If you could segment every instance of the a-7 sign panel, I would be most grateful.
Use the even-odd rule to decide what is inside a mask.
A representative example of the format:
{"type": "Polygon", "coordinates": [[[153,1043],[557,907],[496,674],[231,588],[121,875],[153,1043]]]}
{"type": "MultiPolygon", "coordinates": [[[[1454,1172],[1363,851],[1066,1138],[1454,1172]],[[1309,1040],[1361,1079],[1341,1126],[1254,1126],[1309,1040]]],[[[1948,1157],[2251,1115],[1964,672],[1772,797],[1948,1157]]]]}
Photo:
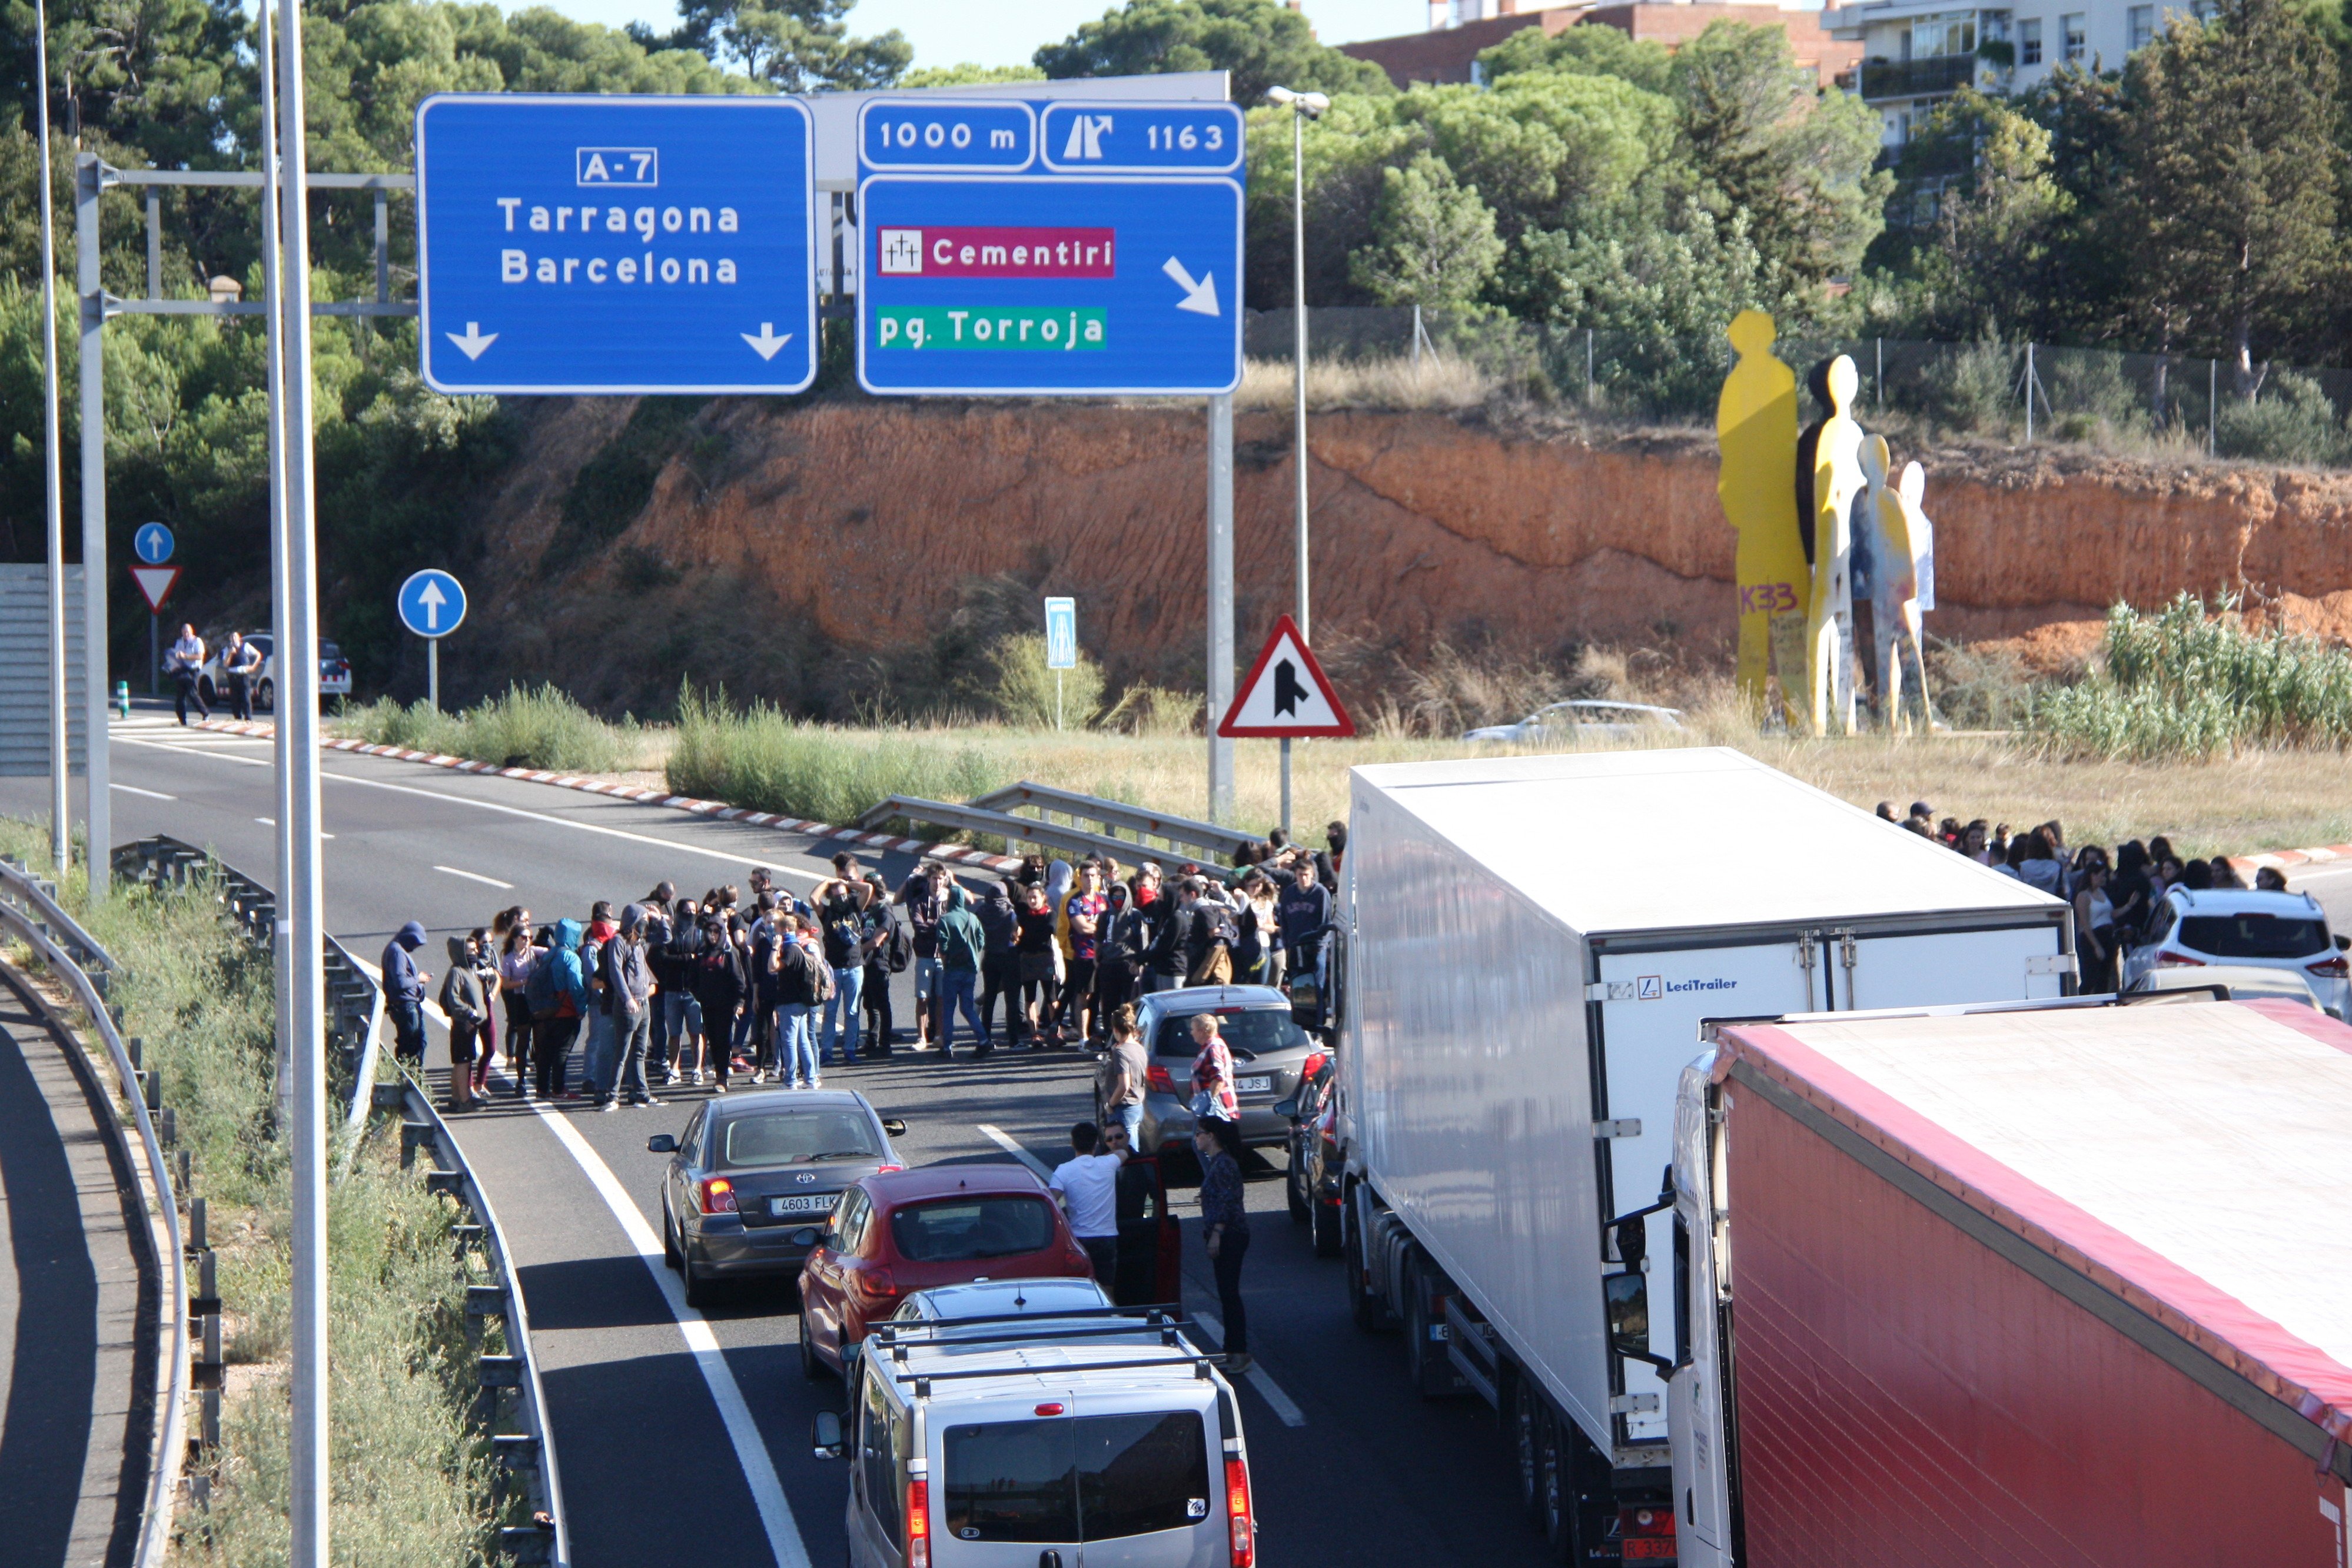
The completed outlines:
{"type": "Polygon", "coordinates": [[[421,371],[428,384],[446,394],[796,393],[814,382],[816,363],[815,239],[811,117],[793,99],[493,94],[433,96],[418,107],[416,131],[421,371]]]}

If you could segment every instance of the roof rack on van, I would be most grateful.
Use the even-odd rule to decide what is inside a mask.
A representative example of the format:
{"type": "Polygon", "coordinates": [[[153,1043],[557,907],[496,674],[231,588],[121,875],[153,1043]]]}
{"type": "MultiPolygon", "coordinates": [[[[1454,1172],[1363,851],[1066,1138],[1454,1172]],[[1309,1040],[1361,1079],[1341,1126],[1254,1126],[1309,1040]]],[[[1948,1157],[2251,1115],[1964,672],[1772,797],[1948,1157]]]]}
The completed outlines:
{"type": "Polygon", "coordinates": [[[1133,1318],[1155,1327],[1163,1318],[1180,1323],[1190,1321],[1185,1308],[1178,1302],[1129,1306],[1113,1306],[1045,1310],[1037,1311],[995,1314],[977,1314],[933,1320],[894,1320],[873,1326],[871,1332],[889,1343],[907,1332],[920,1331],[926,1333],[973,1325],[1004,1322],[1034,1324],[1052,1320],[1133,1318]]]}
{"type": "MultiPolygon", "coordinates": [[[[1083,1340],[1091,1341],[1157,1331],[1166,1345],[1174,1347],[1181,1337],[1184,1325],[1163,1320],[1121,1323],[1081,1329],[1037,1328],[1033,1320],[1031,1328],[1024,1331],[961,1336],[949,1341],[925,1340],[914,1343],[935,1346],[1013,1345],[1027,1342],[1065,1342],[1083,1340]]],[[[894,1338],[880,1342],[879,1348],[888,1352],[894,1363],[904,1364],[910,1344],[894,1338]]]]}
{"type": "Polygon", "coordinates": [[[917,1398],[930,1398],[932,1383],[939,1381],[1029,1375],[1059,1375],[1105,1371],[1155,1368],[1167,1370],[1190,1363],[1197,1380],[1211,1381],[1213,1363],[1208,1354],[1195,1351],[1188,1353],[1113,1361],[1073,1363],[1066,1366],[1040,1368],[996,1366],[895,1373],[892,1379],[899,1384],[913,1383],[917,1398]]]}

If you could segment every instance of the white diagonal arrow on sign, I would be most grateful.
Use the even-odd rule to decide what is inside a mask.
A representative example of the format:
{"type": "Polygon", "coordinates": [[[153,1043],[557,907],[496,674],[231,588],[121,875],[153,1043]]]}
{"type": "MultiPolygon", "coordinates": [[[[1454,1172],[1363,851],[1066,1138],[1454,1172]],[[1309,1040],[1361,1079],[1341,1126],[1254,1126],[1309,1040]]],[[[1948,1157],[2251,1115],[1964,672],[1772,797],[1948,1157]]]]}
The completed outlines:
{"type": "Polygon", "coordinates": [[[1163,265],[1162,270],[1185,292],[1185,298],[1178,302],[1175,308],[1211,316],[1221,314],[1213,280],[1213,273],[1206,274],[1196,283],[1177,258],[1170,257],[1163,265]]]}
{"type": "Polygon", "coordinates": [[[772,361],[779,351],[791,341],[793,334],[775,335],[772,322],[762,321],[760,334],[742,333],[739,334],[764,361],[772,361]]]}
{"type": "Polygon", "coordinates": [[[477,322],[468,321],[466,333],[462,335],[452,332],[444,334],[472,361],[478,360],[481,355],[499,337],[498,333],[482,334],[477,322]]]}
{"type": "Polygon", "coordinates": [[[429,578],[418,595],[418,603],[425,609],[428,631],[438,630],[438,612],[448,601],[436,584],[429,578]]]}

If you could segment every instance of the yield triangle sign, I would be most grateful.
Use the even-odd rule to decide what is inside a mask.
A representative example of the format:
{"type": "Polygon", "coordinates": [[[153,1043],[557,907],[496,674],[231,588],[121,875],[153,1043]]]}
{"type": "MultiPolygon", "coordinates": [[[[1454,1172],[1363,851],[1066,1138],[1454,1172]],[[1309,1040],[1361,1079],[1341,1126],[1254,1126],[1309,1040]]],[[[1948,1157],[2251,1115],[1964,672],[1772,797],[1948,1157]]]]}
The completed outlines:
{"type": "Polygon", "coordinates": [[[1352,737],[1355,728],[1331,685],[1299,635],[1295,622],[1286,614],[1278,621],[1216,732],[1221,736],[1234,738],[1352,737]]]}
{"type": "Polygon", "coordinates": [[[142,566],[130,567],[131,574],[152,612],[159,612],[170,595],[184,568],[176,566],[142,566]]]}

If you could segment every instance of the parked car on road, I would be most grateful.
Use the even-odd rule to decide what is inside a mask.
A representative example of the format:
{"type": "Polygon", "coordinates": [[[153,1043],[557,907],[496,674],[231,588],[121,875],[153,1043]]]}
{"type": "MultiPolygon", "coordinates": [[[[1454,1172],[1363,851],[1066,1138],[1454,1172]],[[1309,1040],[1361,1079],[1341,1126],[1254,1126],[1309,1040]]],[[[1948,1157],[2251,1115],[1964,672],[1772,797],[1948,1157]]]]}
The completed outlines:
{"type": "Polygon", "coordinates": [[[845,1189],[862,1177],[904,1168],[889,1140],[906,1131],[903,1121],[880,1117],[861,1093],[772,1090],[732,1096],[708,1103],[694,1113],[681,1135],[659,1134],[647,1141],[649,1152],[672,1155],[663,1181],[664,1260],[681,1273],[687,1302],[698,1308],[709,1304],[716,1281],[755,1279],[794,1279],[820,1236],[823,1222],[845,1189]]]}
{"type": "Polygon", "coordinates": [[[2126,988],[2128,993],[2192,991],[2221,987],[2231,1000],[2242,1001],[2266,998],[2291,1001],[2318,1011],[2325,1011],[2306,978],[2290,970],[2224,964],[2196,967],[2160,967],[2148,970],[2126,988]]]}
{"type": "Polygon", "coordinates": [[[2176,886],[2155,912],[2147,941],[2125,953],[2122,978],[2126,990],[2154,971],[2170,968],[2207,968],[2217,965],[2269,968],[2302,976],[2327,1013],[2343,1019],[2352,998],[2352,967],[2345,956],[2352,937],[2331,935],[2324,909],[2306,893],[2225,889],[2195,891],[2176,886]]]}
{"type": "MultiPolygon", "coordinates": [[[[253,690],[256,710],[274,710],[278,679],[273,650],[274,634],[268,631],[246,633],[245,641],[259,648],[264,659],[253,690]]],[[[322,640],[320,645],[321,698],[347,697],[352,692],[352,668],[335,642],[322,640]]],[[[226,702],[230,684],[223,663],[226,637],[199,672],[198,689],[207,708],[226,702]]]]}
{"type": "Polygon", "coordinates": [[[1338,1076],[1335,1063],[1327,1052],[1312,1053],[1303,1065],[1299,1090],[1275,1109],[1290,1121],[1286,1184],[1289,1213],[1295,1222],[1310,1225],[1314,1249],[1318,1256],[1336,1257],[1341,1252],[1341,1200],[1344,1184],[1344,1163],[1336,1125],[1338,1076]]]}
{"type": "Polygon", "coordinates": [[[1175,1152],[1178,1169],[1190,1169],[1194,1121],[1190,1110],[1192,1063],[1198,1052],[1189,1028],[1195,1015],[1213,1013],[1233,1056],[1243,1141],[1253,1147],[1280,1147],[1289,1141],[1289,1122],[1274,1108],[1297,1089],[1306,1058],[1322,1048],[1296,1020],[1289,996],[1268,985],[1191,986],[1150,994],[1139,1003],[1138,1023],[1150,1054],[1150,1068],[1139,1142],[1140,1152],[1163,1155],[1175,1152]]]}
{"type": "Polygon", "coordinates": [[[1653,705],[1598,700],[1575,700],[1551,704],[1538,710],[1516,723],[1476,728],[1464,733],[1463,740],[1535,745],[1563,739],[1628,739],[1646,731],[1682,730],[1682,710],[1653,705]]]}
{"type": "Polygon", "coordinates": [[[1164,1314],[1098,1308],[1050,1319],[890,1321],[870,1337],[845,1412],[821,1411],[812,1419],[811,1444],[818,1458],[847,1459],[846,1560],[855,1568],[1254,1568],[1256,1543],[1247,1447],[1234,1394],[1214,1364],[1164,1314]],[[1058,1328],[1067,1338],[1040,1339],[1058,1328]]]}
{"type": "Polygon", "coordinates": [[[1045,1184],[1021,1164],[982,1163],[937,1166],[870,1174],[842,1190],[830,1217],[809,1250],[801,1274],[800,1342],[803,1371],[809,1379],[846,1371],[870,1325],[888,1319],[908,1293],[971,1281],[1027,1278],[1092,1278],[1091,1264],[1045,1184]]]}

